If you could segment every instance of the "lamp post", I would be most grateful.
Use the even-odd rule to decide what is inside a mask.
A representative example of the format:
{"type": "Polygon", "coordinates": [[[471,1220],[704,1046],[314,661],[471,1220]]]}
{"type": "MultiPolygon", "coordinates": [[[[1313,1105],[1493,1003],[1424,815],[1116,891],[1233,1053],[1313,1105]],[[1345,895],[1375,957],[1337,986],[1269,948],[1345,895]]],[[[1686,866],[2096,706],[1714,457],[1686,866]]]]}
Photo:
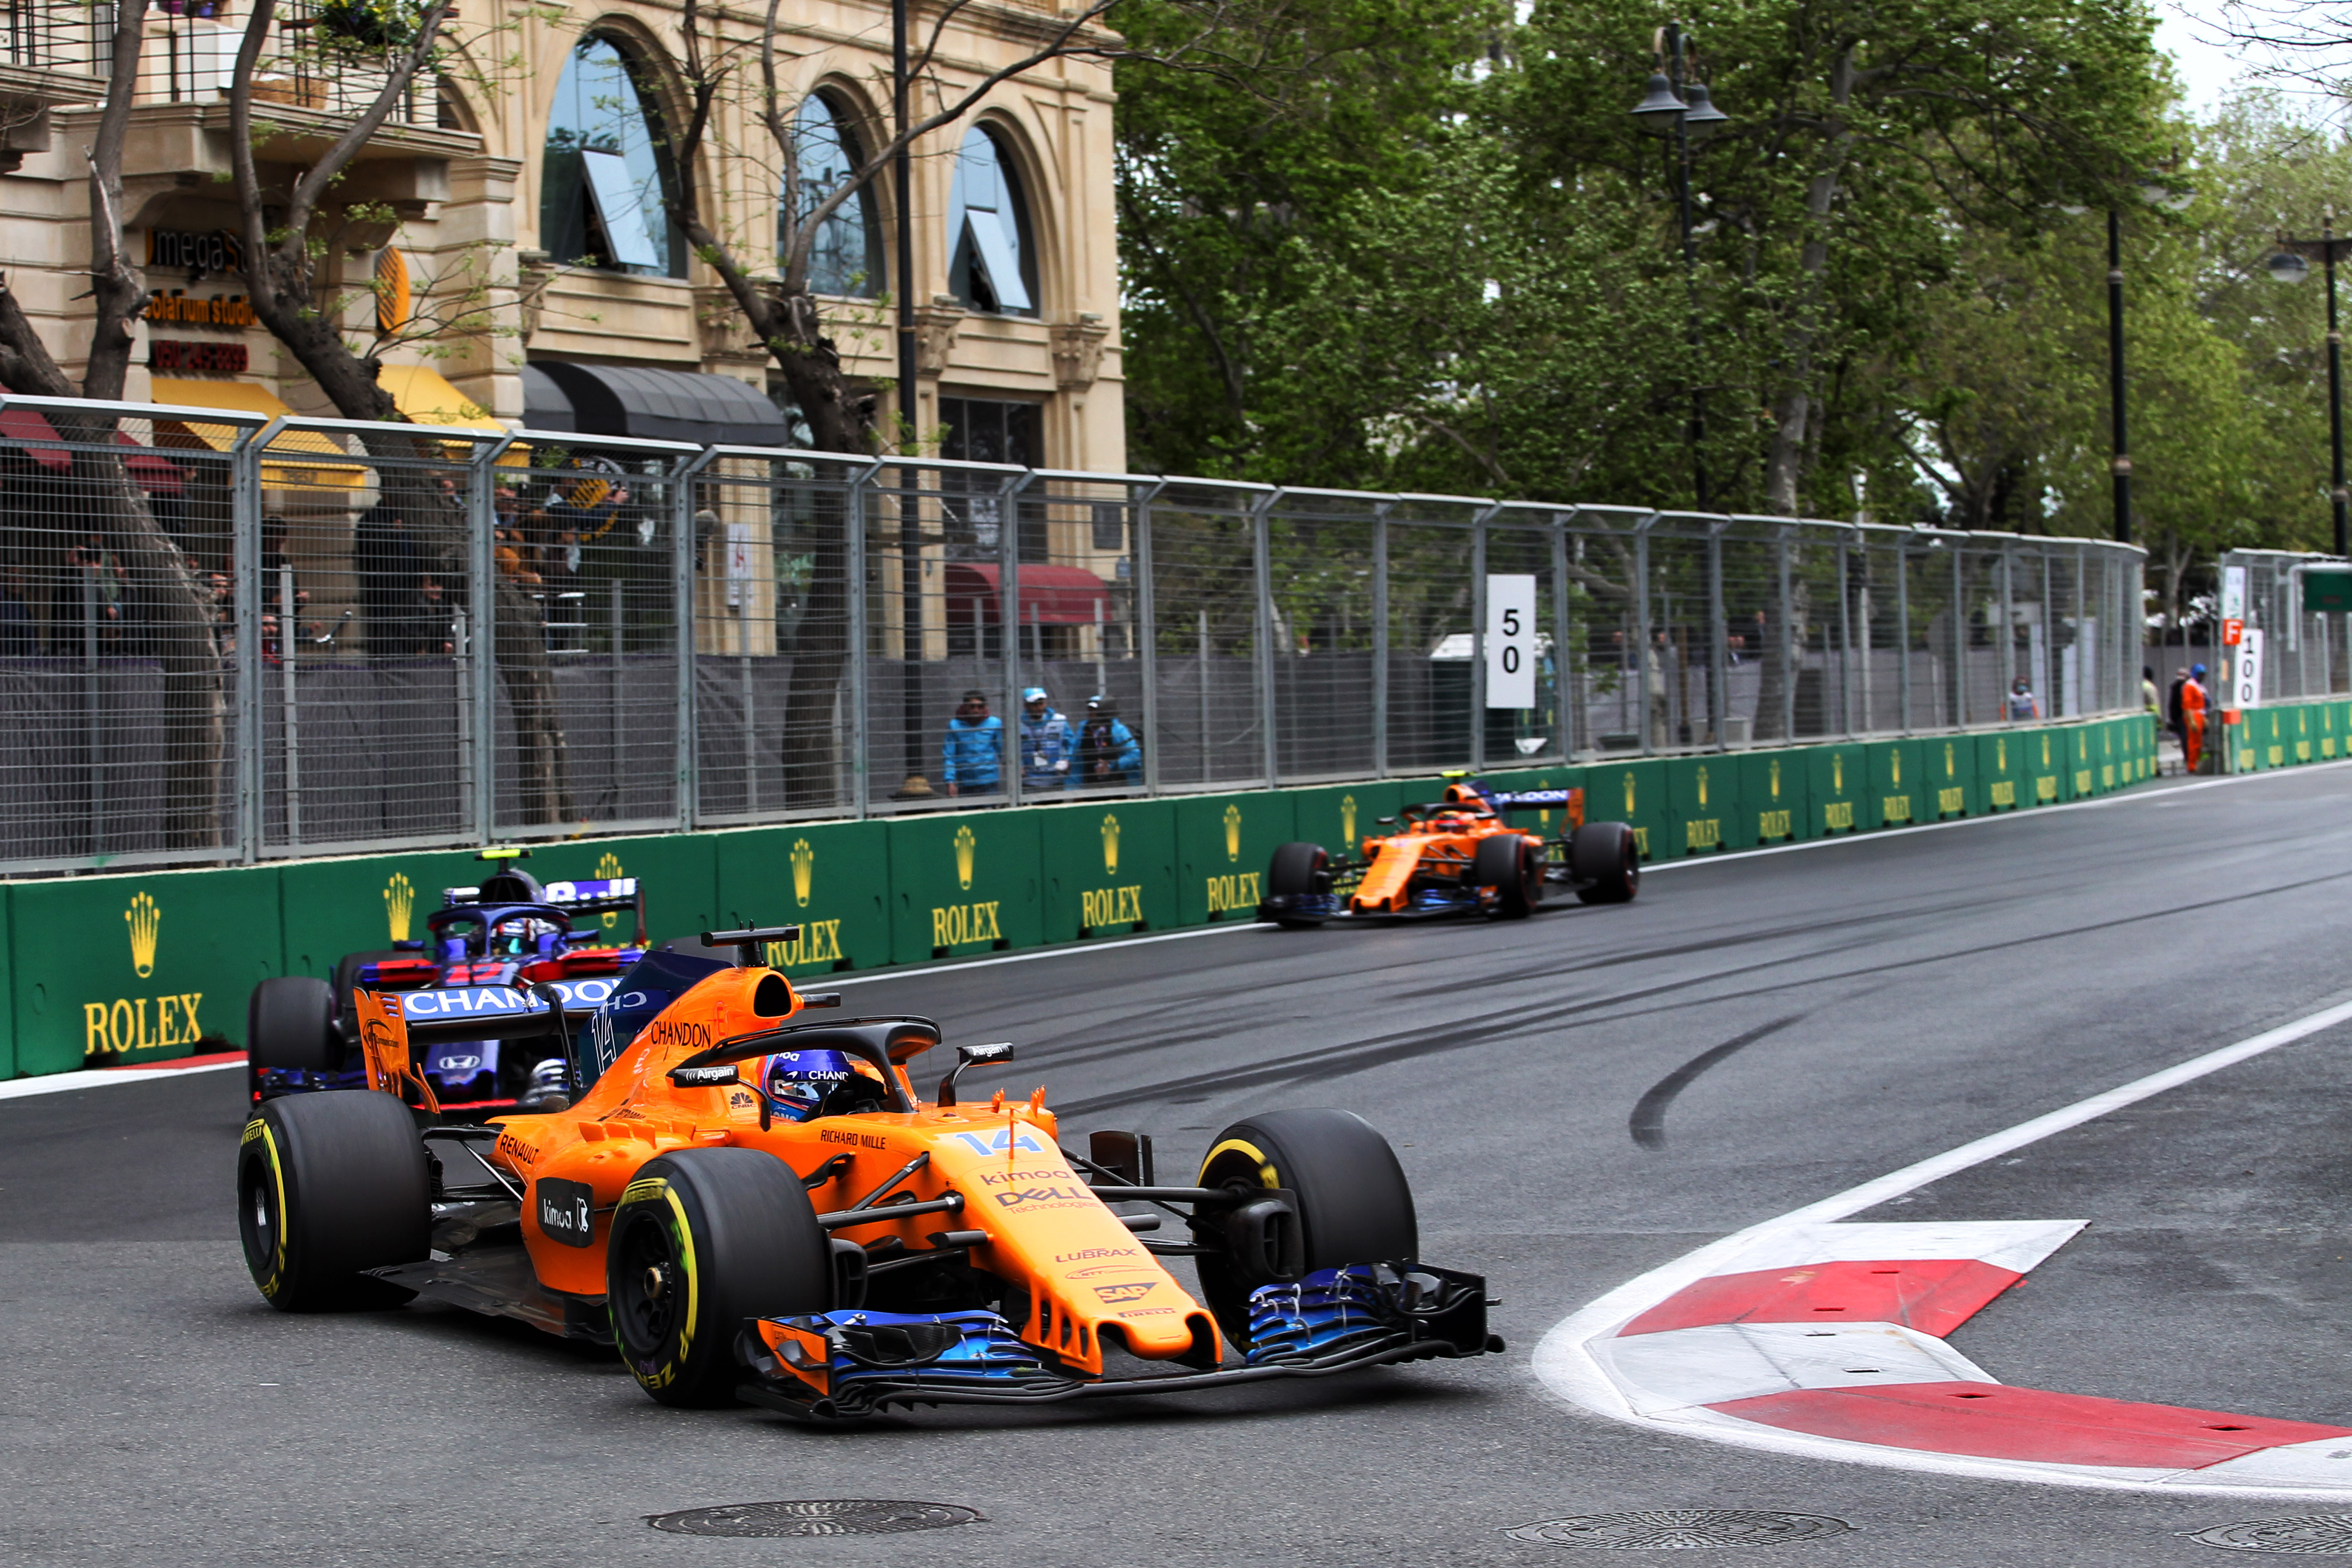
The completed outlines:
{"type": "MultiPolygon", "coordinates": [[[[1666,69],[1650,76],[1643,100],[1631,110],[1646,132],[1673,137],[1680,236],[1689,300],[1686,337],[1696,366],[1700,328],[1692,205],[1690,142],[1694,137],[1705,137],[1731,118],[1712,104],[1708,89],[1703,83],[1685,83],[1687,35],[1680,22],[1669,22],[1657,35],[1657,52],[1666,69]]],[[[1692,450],[1696,506],[1701,512],[1709,510],[1710,497],[1704,455],[1705,424],[1704,391],[1694,379],[1687,434],[1692,450]]]]}
{"type": "Polygon", "coordinates": [[[2323,237],[2315,240],[2279,237],[2279,251],[2269,259],[2268,271],[2274,279],[2288,283],[2300,282],[2309,274],[2308,258],[2321,260],[2326,277],[2331,454],[2331,495],[2334,528],[2334,553],[2340,558],[2352,553],[2352,539],[2347,539],[2347,498],[2345,468],[2341,387],[2341,335],[2338,325],[2335,267],[2339,257],[2352,254],[2352,240],[2333,236],[2333,207],[2323,210],[2323,237]]]}
{"type": "Polygon", "coordinates": [[[2124,275],[2121,263],[2120,213],[2112,205],[2107,210],[2109,348],[2110,352],[2113,537],[2119,544],[2131,542],[2131,467],[2127,444],[2124,323],[2124,275]]]}

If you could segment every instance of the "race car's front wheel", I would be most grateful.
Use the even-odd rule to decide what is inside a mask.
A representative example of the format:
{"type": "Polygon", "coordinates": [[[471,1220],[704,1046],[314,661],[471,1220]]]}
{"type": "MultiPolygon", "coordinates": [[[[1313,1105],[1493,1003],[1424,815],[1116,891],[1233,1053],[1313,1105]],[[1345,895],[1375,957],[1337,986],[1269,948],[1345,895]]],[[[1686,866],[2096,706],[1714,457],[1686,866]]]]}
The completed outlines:
{"type": "Polygon", "coordinates": [[[1580,901],[1590,904],[1630,902],[1637,896],[1640,875],[1639,842],[1632,827],[1622,823],[1591,823],[1577,827],[1570,844],[1570,870],[1580,901]]]}
{"type": "Polygon", "coordinates": [[[366,1270],[425,1259],[430,1248],[430,1179],[425,1152],[409,1109],[394,1096],[367,1090],[338,1090],[270,1100],[247,1123],[238,1153],[237,1191],[241,1237],[249,1271],[267,1300],[281,1310],[303,1311],[395,1304],[411,1294],[366,1277],[366,1270]]]}
{"type": "Polygon", "coordinates": [[[735,1338],[749,1318],[830,1310],[834,1290],[831,1252],[805,1192],[789,1166],[771,1154],[745,1149],[704,1149],[668,1153],[641,1166],[614,1213],[607,1253],[607,1302],[620,1354],[644,1389],[658,1402],[682,1407],[730,1404],[740,1379],[735,1338]]]}
{"type": "MultiPolygon", "coordinates": [[[[1203,1162],[1198,1185],[1209,1188],[1284,1188],[1295,1194],[1300,1235],[1296,1255],[1304,1272],[1361,1263],[1417,1261],[1417,1223],[1410,1185],[1386,1138],[1353,1112],[1318,1108],[1266,1112],[1234,1123],[1218,1135],[1203,1162]]],[[[1245,1350],[1248,1344],[1248,1300],[1251,1291],[1276,1279],[1260,1247],[1243,1253],[1215,1209],[1210,1207],[1193,1224],[1195,1241],[1213,1249],[1196,1258],[1204,1296],[1227,1339],[1245,1350]]]]}
{"type": "Polygon", "coordinates": [[[1543,863],[1539,850],[1524,837],[1509,833],[1493,835],[1478,842],[1472,867],[1472,885],[1494,892],[1491,913],[1505,918],[1525,918],[1539,904],[1543,888],[1543,863]]]}
{"type": "MultiPolygon", "coordinates": [[[[1327,853],[1320,846],[1305,842],[1290,842],[1276,847],[1267,873],[1266,891],[1271,897],[1307,897],[1329,893],[1331,881],[1327,853]]],[[[1277,921],[1286,929],[1310,929],[1320,922],[1309,920],[1284,920],[1277,921]]]]}

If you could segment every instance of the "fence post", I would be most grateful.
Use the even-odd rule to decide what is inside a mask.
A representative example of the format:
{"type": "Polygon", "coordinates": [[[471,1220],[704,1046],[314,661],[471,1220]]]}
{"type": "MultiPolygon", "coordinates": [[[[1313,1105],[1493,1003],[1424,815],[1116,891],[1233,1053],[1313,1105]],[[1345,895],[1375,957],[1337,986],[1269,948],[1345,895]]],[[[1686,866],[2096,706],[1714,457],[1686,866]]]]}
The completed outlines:
{"type": "Polygon", "coordinates": [[[1965,727],[1968,721],[1967,680],[1967,662],[1968,638],[1965,601],[1965,549],[1956,542],[1952,550],[1951,584],[1949,616],[1952,624],[1953,655],[1953,727],[1965,727]]]}
{"type": "Polygon", "coordinates": [[[1802,523],[1782,523],[1776,531],[1774,542],[1780,647],[1779,651],[1782,679],[1780,738],[1784,745],[1796,740],[1796,693],[1801,675],[1800,661],[1804,652],[1798,627],[1794,626],[1790,575],[1790,531],[1802,523]]]}
{"type": "Polygon", "coordinates": [[[1855,731],[1853,636],[1853,594],[1851,579],[1851,537],[1842,534],[1837,542],[1835,565],[1839,602],[1840,733],[1850,740],[1855,731]]]}
{"type": "MultiPolygon", "coordinates": [[[[1025,711],[1020,700],[1023,687],[1019,581],[1020,495],[1034,474],[1025,472],[1001,482],[995,503],[999,510],[1000,622],[1005,632],[1003,638],[1008,752],[1013,763],[1006,784],[1008,803],[1016,806],[1024,804],[1026,786],[1024,772],[1027,758],[1019,727],[1025,711]]],[[[1044,664],[1040,634],[1039,663],[1044,664]]]]}
{"type": "Polygon", "coordinates": [[[845,543],[845,591],[847,612],[848,671],[850,688],[845,753],[849,761],[847,785],[853,797],[853,816],[861,821],[869,815],[871,764],[868,715],[870,637],[868,616],[866,509],[869,482],[880,472],[881,463],[876,458],[850,481],[842,526],[848,531],[845,543]]]}
{"type": "Polygon", "coordinates": [[[1632,650],[1636,689],[1635,720],[1641,737],[1641,755],[1654,755],[1654,748],[1650,712],[1649,672],[1652,655],[1648,599],[1649,579],[1649,531],[1663,513],[1652,512],[1635,526],[1634,582],[1630,585],[1635,605],[1635,646],[1632,650]]]}
{"type": "Polygon", "coordinates": [[[1372,525],[1372,610],[1373,630],[1372,700],[1372,742],[1374,777],[1385,780],[1391,773],[1389,742],[1390,672],[1389,515],[1396,502],[1384,500],[1376,507],[1372,525]]]}
{"type": "Polygon", "coordinates": [[[1160,735],[1157,675],[1157,604],[1152,578],[1151,526],[1151,498],[1160,488],[1156,483],[1139,498],[1132,485],[1129,488],[1132,546],[1130,558],[1135,587],[1136,654],[1140,685],[1139,719],[1143,741],[1143,786],[1148,798],[1160,795],[1160,735]]]}
{"type": "Polygon", "coordinates": [[[675,461],[671,468],[673,547],[672,579],[676,625],[677,689],[676,746],[674,766],[677,791],[676,819],[680,830],[691,830],[700,819],[698,653],[698,637],[697,596],[694,479],[717,455],[708,448],[693,458],[675,461]]]}
{"type": "Polygon", "coordinates": [[[297,672],[299,642],[296,635],[294,575],[290,564],[280,564],[278,588],[281,656],[285,809],[287,848],[299,852],[301,843],[299,813],[300,798],[297,672]]]}
{"type": "Polygon", "coordinates": [[[1718,518],[1708,526],[1707,543],[1709,641],[1708,655],[1708,721],[1711,741],[1718,752],[1727,749],[1727,629],[1722,575],[1723,534],[1729,525],[1728,518],[1718,518]]]}
{"type": "Polygon", "coordinates": [[[241,863],[257,864],[264,835],[266,791],[261,699],[262,663],[259,644],[261,605],[260,562],[260,491],[253,428],[239,427],[229,456],[232,509],[236,664],[238,696],[236,735],[239,784],[238,837],[241,863]]]}
{"type": "Polygon", "coordinates": [[[1278,489],[1264,495],[1252,508],[1253,559],[1257,605],[1256,663],[1259,687],[1258,702],[1264,786],[1273,788],[1278,785],[1278,762],[1275,725],[1276,713],[1274,680],[1273,633],[1275,622],[1273,612],[1270,551],[1270,513],[1282,493],[1278,489]]]}
{"type": "Polygon", "coordinates": [[[1568,582],[1567,514],[1555,511],[1552,518],[1551,544],[1553,587],[1553,675],[1556,741],[1563,763],[1572,761],[1576,749],[1579,708],[1570,707],[1574,690],[1570,653],[1572,643],[1570,626],[1570,598],[1568,582]]]}
{"type": "Polygon", "coordinates": [[[2005,722],[2007,716],[2008,693],[2012,689],[2015,678],[2015,660],[2011,542],[2004,538],[2000,547],[2000,609],[2001,627],[1999,642],[2000,652],[1999,673],[2001,692],[2000,711],[1995,716],[2005,722]]]}
{"type": "Polygon", "coordinates": [[[1908,541],[1898,542],[1895,552],[1897,570],[1898,677],[1899,688],[1898,721],[1901,733],[1907,736],[1913,731],[1913,702],[1911,671],[1910,627],[1907,590],[1910,551],[1908,541]]]}
{"type": "Polygon", "coordinates": [[[1471,710],[1467,752],[1468,764],[1474,774],[1483,773],[1486,765],[1485,752],[1486,679],[1484,643],[1487,610],[1486,573],[1487,522],[1496,509],[1490,506],[1480,508],[1472,520],[1471,586],[1471,710]]]}

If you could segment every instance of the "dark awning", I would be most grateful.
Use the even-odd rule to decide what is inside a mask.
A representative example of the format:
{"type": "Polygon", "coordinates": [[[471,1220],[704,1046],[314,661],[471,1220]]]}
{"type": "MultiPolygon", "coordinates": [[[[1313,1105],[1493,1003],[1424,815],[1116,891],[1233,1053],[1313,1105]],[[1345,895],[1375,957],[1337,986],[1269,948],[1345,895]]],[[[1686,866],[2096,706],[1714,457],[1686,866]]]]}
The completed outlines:
{"type": "Polygon", "coordinates": [[[640,367],[540,362],[525,367],[526,422],[530,427],[569,429],[583,434],[685,441],[699,445],[788,446],[790,433],[782,415],[760,389],[729,376],[640,367]],[[569,420],[552,426],[539,425],[537,415],[543,391],[537,385],[541,378],[569,405],[569,420]]]}
{"type": "MultiPolygon", "coordinates": [[[[20,408],[0,409],[0,440],[21,445],[26,456],[43,468],[61,475],[71,468],[71,456],[54,426],[37,410],[20,408]]],[[[117,431],[114,436],[115,444],[134,449],[123,458],[133,482],[152,493],[172,495],[183,493],[185,476],[179,466],[159,456],[124,432],[117,431]]]]}
{"type": "Polygon", "coordinates": [[[572,402],[555,380],[538,365],[526,363],[521,372],[524,394],[524,428],[537,430],[566,432],[577,429],[572,402]]]}
{"type": "MultiPolygon", "coordinates": [[[[1100,577],[1076,567],[1024,563],[1019,567],[1019,618],[1024,625],[1091,625],[1100,619],[1111,620],[1108,589],[1100,577]]],[[[971,625],[977,609],[979,621],[992,625],[1001,621],[1000,568],[992,563],[948,563],[944,572],[945,618],[950,626],[971,625]]]]}

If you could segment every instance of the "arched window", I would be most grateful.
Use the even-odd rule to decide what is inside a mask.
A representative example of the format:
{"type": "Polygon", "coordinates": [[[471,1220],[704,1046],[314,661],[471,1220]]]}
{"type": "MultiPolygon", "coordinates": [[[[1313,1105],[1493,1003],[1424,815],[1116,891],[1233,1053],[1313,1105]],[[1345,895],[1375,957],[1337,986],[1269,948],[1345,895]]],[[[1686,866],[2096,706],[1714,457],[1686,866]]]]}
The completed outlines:
{"type": "MultiPolygon", "coordinates": [[[[871,184],[858,190],[828,218],[817,234],[811,250],[808,287],[814,293],[867,298],[878,296],[885,289],[884,246],[871,184]]],[[[865,161],[864,150],[847,113],[820,93],[805,100],[797,121],[796,155],[800,190],[792,211],[803,217],[821,204],[865,161]]],[[[780,252],[787,237],[779,232],[780,252]]]]}
{"type": "Polygon", "coordinates": [[[1012,158],[992,132],[983,127],[971,130],[961,143],[952,185],[950,209],[950,286],[955,294],[974,310],[1035,316],[1037,289],[1034,246],[1025,199],[1012,158]]]}
{"type": "Polygon", "coordinates": [[[593,33],[581,40],[567,56],[551,112],[543,161],[541,243],[560,264],[583,263],[643,276],[684,277],[685,246],[668,215],[667,201],[676,191],[675,171],[657,101],[639,85],[644,72],[616,41],[593,33]]]}

